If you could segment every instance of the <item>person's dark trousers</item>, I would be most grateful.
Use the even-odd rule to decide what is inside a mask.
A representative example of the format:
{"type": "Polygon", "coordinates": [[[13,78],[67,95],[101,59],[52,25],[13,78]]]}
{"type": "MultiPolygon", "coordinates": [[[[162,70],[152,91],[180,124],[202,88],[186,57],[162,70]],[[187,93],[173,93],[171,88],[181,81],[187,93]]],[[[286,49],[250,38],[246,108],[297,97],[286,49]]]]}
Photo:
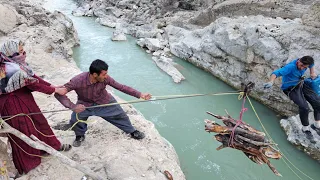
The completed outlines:
{"type": "MultiPolygon", "coordinates": [[[[101,117],[117,127],[127,133],[131,133],[135,131],[135,129],[132,125],[129,118],[123,110],[120,105],[115,105],[103,107],[99,107],[90,109],[86,109],[86,110],[80,113],[78,113],[78,119],[81,120],[87,120],[89,116],[97,116],[101,117]]],[[[79,122],[71,129],[74,131],[76,136],[84,136],[87,130],[87,125],[88,124],[79,122]]],[[[74,111],[71,116],[71,119],[69,123],[71,126],[75,123],[77,122],[76,114],[74,111]]],[[[112,97],[110,103],[116,103],[117,101],[112,97]]]]}
{"type": "Polygon", "coordinates": [[[314,111],[314,119],[317,120],[315,121],[320,120],[320,96],[312,90],[312,88],[306,85],[303,85],[303,93],[305,97],[305,98],[311,105],[314,111]]]}
{"type": "Polygon", "coordinates": [[[313,108],[314,112],[314,116],[315,120],[320,120],[320,97],[308,86],[304,84],[303,85],[299,85],[295,87],[291,87],[283,91],[293,102],[299,106],[299,115],[303,126],[307,126],[309,125],[309,121],[308,117],[310,109],[309,108],[307,101],[310,103],[313,108]]]}

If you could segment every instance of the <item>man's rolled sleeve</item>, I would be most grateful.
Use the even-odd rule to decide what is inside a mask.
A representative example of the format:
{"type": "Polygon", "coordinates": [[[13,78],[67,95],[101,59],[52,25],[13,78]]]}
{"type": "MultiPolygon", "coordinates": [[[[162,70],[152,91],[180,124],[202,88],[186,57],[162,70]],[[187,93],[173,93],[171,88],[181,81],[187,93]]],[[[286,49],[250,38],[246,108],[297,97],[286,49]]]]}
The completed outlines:
{"type": "MultiPolygon", "coordinates": [[[[73,109],[77,106],[65,95],[60,95],[56,93],[54,95],[57,100],[65,107],[71,109],[73,109]]],[[[77,88],[77,84],[79,84],[75,79],[71,79],[70,82],[66,83],[64,86],[67,90],[69,92],[76,89],[77,88]]]]}
{"type": "Polygon", "coordinates": [[[133,88],[130,87],[119,83],[109,76],[107,80],[106,81],[107,84],[105,85],[109,85],[120,91],[121,91],[129,95],[133,96],[137,98],[140,98],[141,96],[141,92],[138,91],[133,88]]]}
{"type": "Polygon", "coordinates": [[[69,92],[76,89],[78,84],[80,83],[78,81],[77,83],[75,79],[71,79],[69,82],[64,85],[64,86],[67,90],[69,92]]]}

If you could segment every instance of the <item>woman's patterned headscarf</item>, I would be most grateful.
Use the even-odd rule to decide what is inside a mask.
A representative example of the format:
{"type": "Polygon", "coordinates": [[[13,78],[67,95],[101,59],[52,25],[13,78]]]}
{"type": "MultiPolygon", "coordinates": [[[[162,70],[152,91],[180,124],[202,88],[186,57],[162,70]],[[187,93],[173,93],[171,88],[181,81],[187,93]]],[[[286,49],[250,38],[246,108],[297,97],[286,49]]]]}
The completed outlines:
{"type": "Polygon", "coordinates": [[[0,53],[4,54],[5,56],[10,58],[14,64],[15,63],[18,64],[22,70],[26,71],[26,72],[28,75],[33,76],[34,74],[31,67],[27,64],[25,60],[26,58],[25,52],[24,54],[19,54],[19,46],[21,46],[23,45],[22,41],[18,40],[10,40],[8,41],[7,41],[2,45],[0,49],[0,53]]]}
{"type": "Polygon", "coordinates": [[[4,93],[9,93],[28,85],[38,81],[37,79],[32,77],[34,74],[32,70],[25,61],[26,57],[25,53],[20,54],[19,51],[19,46],[22,45],[22,41],[17,41],[11,40],[6,42],[1,46],[0,51],[0,95],[4,93]]]}
{"type": "Polygon", "coordinates": [[[22,41],[10,40],[8,41],[6,41],[1,47],[0,52],[4,54],[4,55],[8,57],[11,56],[16,53],[19,53],[19,45],[23,45],[22,41]]]}

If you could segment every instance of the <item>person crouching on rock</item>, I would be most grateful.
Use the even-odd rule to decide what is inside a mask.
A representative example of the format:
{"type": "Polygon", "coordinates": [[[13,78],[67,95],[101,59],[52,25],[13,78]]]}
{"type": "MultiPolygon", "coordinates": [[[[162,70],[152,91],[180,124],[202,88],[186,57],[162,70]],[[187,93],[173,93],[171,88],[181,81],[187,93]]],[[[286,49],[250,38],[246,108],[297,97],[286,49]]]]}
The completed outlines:
{"type": "Polygon", "coordinates": [[[81,120],[87,120],[89,116],[97,116],[101,117],[125,132],[131,135],[132,138],[137,139],[142,139],[145,137],[144,133],[137,130],[133,127],[128,117],[119,104],[115,105],[86,109],[86,107],[105,104],[113,103],[117,102],[113,96],[107,92],[106,88],[107,84],[129,95],[147,100],[151,99],[151,94],[147,93],[142,93],[128,86],[120,84],[108,75],[108,64],[99,59],[92,61],[88,72],[82,73],[72,78],[69,82],[64,85],[67,89],[68,92],[74,90],[78,96],[78,100],[76,104],[72,103],[68,97],[60,95],[56,92],[55,96],[60,103],[66,107],[71,109],[74,111],[71,116],[71,119],[68,124],[62,125],[55,128],[57,129],[66,130],[72,127],[72,129],[75,133],[76,137],[72,145],[78,148],[85,139],[85,134],[87,130],[87,123],[77,122],[77,117],[81,120]]]}
{"type": "Polygon", "coordinates": [[[263,84],[265,89],[271,88],[273,84],[275,79],[282,76],[282,84],[281,88],[286,95],[296,104],[299,106],[299,114],[302,125],[303,125],[302,130],[306,135],[310,142],[315,143],[315,141],[309,127],[309,120],[308,118],[310,109],[309,108],[307,101],[310,103],[314,110],[315,123],[311,125],[311,128],[316,131],[320,137],[320,97],[307,85],[302,82],[304,82],[302,77],[308,68],[310,69],[310,75],[312,79],[316,78],[318,76],[315,74],[314,63],[314,59],[309,56],[305,56],[294,60],[283,67],[279,69],[274,71],[271,76],[269,82],[263,84]]]}
{"type": "MultiPolygon", "coordinates": [[[[26,54],[23,49],[23,45],[21,41],[10,40],[3,44],[0,50],[0,85],[1,89],[0,94],[0,116],[13,116],[21,113],[26,114],[40,112],[40,110],[35,101],[31,92],[36,91],[47,94],[57,93],[62,94],[66,93],[66,88],[56,88],[36,75],[34,73],[30,66],[25,62],[26,54]]],[[[5,119],[8,124],[22,133],[29,137],[33,135],[43,142],[60,151],[64,150],[66,151],[70,150],[72,146],[69,144],[61,144],[52,131],[45,117],[41,114],[37,114],[35,115],[30,115],[31,120],[26,116],[21,116],[5,119]]],[[[45,154],[45,152],[31,147],[14,135],[7,134],[12,150],[13,161],[16,168],[20,174],[27,173],[41,163],[41,155],[45,154]]]]}

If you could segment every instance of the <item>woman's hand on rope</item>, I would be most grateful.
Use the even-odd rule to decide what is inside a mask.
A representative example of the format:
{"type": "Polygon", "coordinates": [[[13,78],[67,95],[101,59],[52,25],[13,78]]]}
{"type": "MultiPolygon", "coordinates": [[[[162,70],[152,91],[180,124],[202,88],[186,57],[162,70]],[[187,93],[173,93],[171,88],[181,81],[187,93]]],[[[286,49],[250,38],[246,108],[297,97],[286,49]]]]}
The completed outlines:
{"type": "Polygon", "coordinates": [[[67,89],[65,88],[55,88],[55,93],[59,94],[60,95],[64,95],[68,93],[67,89]]]}
{"type": "Polygon", "coordinates": [[[141,93],[140,98],[143,98],[141,99],[147,100],[151,99],[152,95],[148,93],[141,93]]]}
{"type": "Polygon", "coordinates": [[[74,109],[73,107],[73,111],[77,113],[83,112],[84,111],[86,107],[85,106],[81,104],[77,104],[75,107],[74,109]]]}

